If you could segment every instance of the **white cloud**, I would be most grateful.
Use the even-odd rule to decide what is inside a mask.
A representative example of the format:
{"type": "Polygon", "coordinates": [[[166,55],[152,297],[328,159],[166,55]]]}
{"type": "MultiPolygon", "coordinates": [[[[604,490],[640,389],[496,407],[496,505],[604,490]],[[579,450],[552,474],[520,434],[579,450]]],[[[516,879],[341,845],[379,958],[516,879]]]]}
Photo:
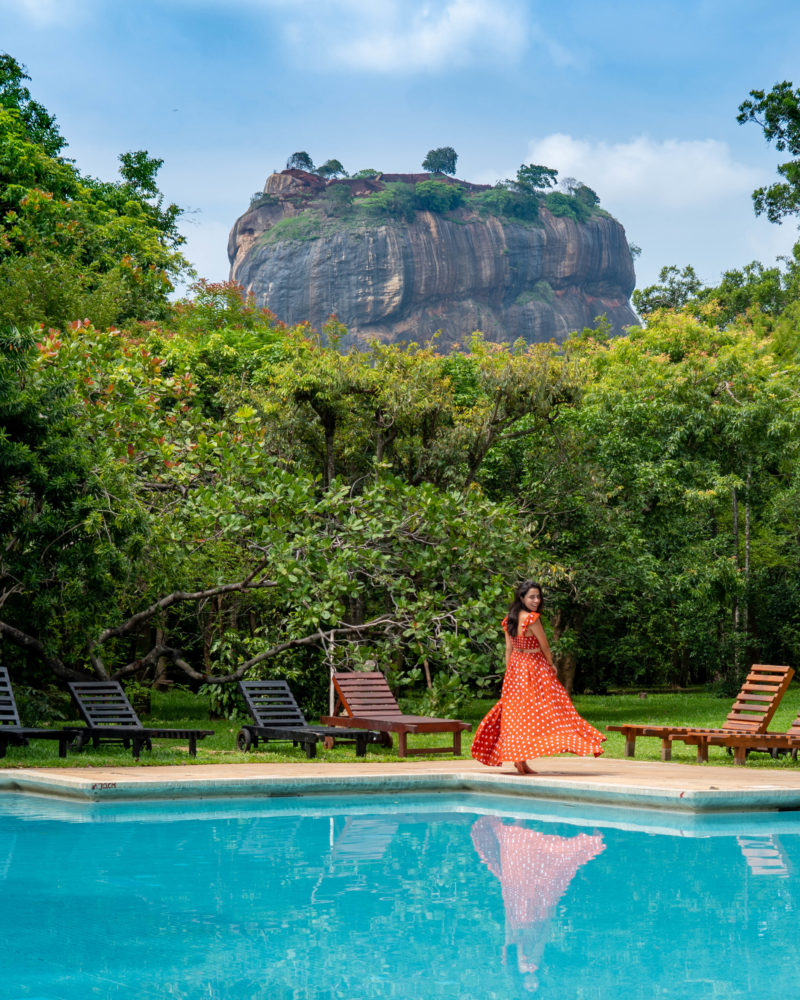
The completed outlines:
{"type": "Polygon", "coordinates": [[[589,142],[558,133],[529,143],[528,161],[556,167],[562,176],[574,176],[595,188],[604,200],[623,200],[655,199],[666,209],[690,208],[726,200],[733,196],[747,196],[758,183],[761,175],[760,170],[735,162],[727,145],[717,140],[654,140],[643,136],[624,143],[589,142]]]}
{"type": "Polygon", "coordinates": [[[333,60],[343,66],[375,72],[402,73],[421,71],[438,71],[497,58],[516,59],[524,46],[527,34],[523,13],[516,3],[481,0],[452,0],[443,4],[426,4],[409,11],[408,5],[389,3],[362,10],[362,32],[335,40],[330,49],[333,60]]]}
{"type": "MultiPolygon", "coordinates": [[[[518,59],[530,39],[534,38],[557,65],[564,65],[570,58],[566,49],[537,30],[529,30],[526,0],[345,0],[225,0],[261,12],[270,10],[280,14],[284,38],[302,57],[304,65],[319,68],[340,68],[385,74],[436,73],[459,67],[497,62],[503,64],[518,59]]],[[[214,6],[220,0],[203,0],[214,6]]]]}
{"type": "MultiPolygon", "coordinates": [[[[795,225],[776,226],[754,215],[750,193],[767,179],[763,168],[737,161],[726,143],[715,140],[657,140],[644,136],[618,143],[584,140],[558,133],[530,141],[526,161],[557,168],[560,177],[574,177],[594,188],[603,206],[625,226],[629,240],[644,250],[636,266],[639,287],[656,282],[660,268],[670,264],[694,266],[704,283],[715,284],[724,270],[742,266],[754,259],[771,264],[779,254],[787,254],[798,237],[795,225]]],[[[484,180],[515,176],[515,166],[484,180]]]]}

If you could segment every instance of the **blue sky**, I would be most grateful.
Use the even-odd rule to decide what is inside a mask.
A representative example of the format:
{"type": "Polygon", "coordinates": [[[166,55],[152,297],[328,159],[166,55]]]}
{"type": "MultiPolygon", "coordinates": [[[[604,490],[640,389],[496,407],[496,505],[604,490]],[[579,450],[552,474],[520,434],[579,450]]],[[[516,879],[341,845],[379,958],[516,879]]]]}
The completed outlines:
{"type": "Polygon", "coordinates": [[[227,232],[271,171],[282,168],[291,152],[306,149],[317,163],[336,156],[348,170],[417,171],[428,148],[450,144],[459,152],[458,177],[488,183],[513,175],[521,163],[539,162],[590,185],[643,251],[636,268],[640,287],[653,282],[663,264],[692,264],[706,283],[716,282],[723,270],[757,259],[770,264],[798,239],[794,222],[776,226],[754,217],[750,195],[754,187],[773,182],[780,155],[766,145],[757,126],[736,124],[737,107],[750,91],[787,79],[800,87],[800,6],[796,1],[584,0],[114,0],[0,0],[0,48],[27,66],[32,94],[56,115],[72,156],[83,171],[105,179],[115,177],[119,152],[143,148],[166,161],[159,178],[167,197],[186,208],[187,253],[201,275],[217,281],[227,277],[227,232]]]}

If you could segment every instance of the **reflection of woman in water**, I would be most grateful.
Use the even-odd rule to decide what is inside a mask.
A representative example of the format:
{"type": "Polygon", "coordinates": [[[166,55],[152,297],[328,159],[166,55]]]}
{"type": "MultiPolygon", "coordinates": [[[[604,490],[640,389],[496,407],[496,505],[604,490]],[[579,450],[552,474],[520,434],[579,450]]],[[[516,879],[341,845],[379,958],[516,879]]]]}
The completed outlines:
{"type": "Polygon", "coordinates": [[[542,605],[542,588],[534,581],[525,581],[517,590],[508,614],[502,623],[506,634],[506,669],[501,699],[480,723],[472,747],[472,756],[484,764],[498,766],[505,761],[512,761],[520,774],[533,774],[527,763],[527,759],[567,752],[582,755],[600,756],[606,737],[579,716],[557,677],[548,643],[539,615],[542,605]]]}
{"type": "Polygon", "coordinates": [[[519,825],[506,825],[499,818],[486,816],[476,821],[471,830],[473,843],[481,860],[500,881],[506,916],[506,939],[504,955],[512,948],[516,950],[516,959],[519,971],[526,975],[526,989],[536,989],[538,985],[534,973],[541,959],[558,902],[566,891],[579,868],[601,853],[605,848],[601,833],[590,835],[582,833],[572,837],[545,834],[519,825]]]}

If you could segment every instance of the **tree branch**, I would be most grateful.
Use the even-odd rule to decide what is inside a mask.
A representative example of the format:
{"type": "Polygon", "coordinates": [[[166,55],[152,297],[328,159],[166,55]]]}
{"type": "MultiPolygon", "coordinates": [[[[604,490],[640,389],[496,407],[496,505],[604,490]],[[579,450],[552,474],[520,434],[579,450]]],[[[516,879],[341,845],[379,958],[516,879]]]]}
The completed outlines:
{"type": "Polygon", "coordinates": [[[383,626],[400,624],[394,618],[384,615],[360,625],[351,625],[347,624],[327,630],[320,629],[308,635],[280,643],[258,654],[240,665],[236,670],[224,675],[213,675],[195,670],[185,659],[181,649],[160,645],[152,648],[145,656],[130,663],[111,674],[111,679],[117,680],[137,672],[155,663],[162,656],[170,659],[173,664],[194,680],[205,683],[227,684],[241,680],[253,666],[288,649],[332,641],[338,636],[353,635],[383,626]]]}
{"type": "Polygon", "coordinates": [[[162,598],[146,609],[136,614],[120,625],[104,630],[96,640],[91,643],[90,651],[109,639],[130,634],[161,611],[165,610],[173,604],[184,601],[199,601],[222,594],[278,586],[276,581],[261,581],[253,582],[255,577],[263,570],[267,562],[266,558],[243,580],[236,583],[221,585],[201,591],[191,592],[176,591],[162,598]]]}
{"type": "Polygon", "coordinates": [[[78,680],[86,675],[68,668],[59,657],[49,655],[40,641],[5,622],[0,621],[0,637],[5,638],[26,651],[35,653],[56,675],[66,680],[78,680]]]}

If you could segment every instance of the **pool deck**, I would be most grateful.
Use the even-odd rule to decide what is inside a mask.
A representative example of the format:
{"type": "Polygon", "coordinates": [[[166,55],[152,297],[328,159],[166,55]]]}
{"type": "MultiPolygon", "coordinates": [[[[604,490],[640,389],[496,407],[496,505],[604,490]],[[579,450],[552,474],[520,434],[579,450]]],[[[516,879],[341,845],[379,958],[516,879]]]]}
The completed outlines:
{"type": "Polygon", "coordinates": [[[526,798],[693,812],[800,811],[800,770],[739,768],[628,760],[559,757],[535,761],[536,776],[518,776],[510,765],[490,769],[470,760],[402,760],[386,763],[329,763],[319,759],[305,763],[271,763],[262,761],[240,764],[80,768],[0,769],[0,793],[24,793],[92,802],[217,798],[243,796],[274,797],[336,793],[475,792],[522,796],[526,798]]]}

